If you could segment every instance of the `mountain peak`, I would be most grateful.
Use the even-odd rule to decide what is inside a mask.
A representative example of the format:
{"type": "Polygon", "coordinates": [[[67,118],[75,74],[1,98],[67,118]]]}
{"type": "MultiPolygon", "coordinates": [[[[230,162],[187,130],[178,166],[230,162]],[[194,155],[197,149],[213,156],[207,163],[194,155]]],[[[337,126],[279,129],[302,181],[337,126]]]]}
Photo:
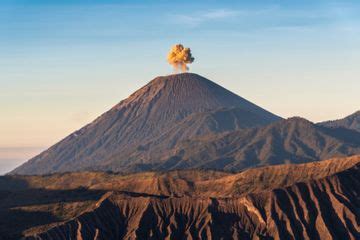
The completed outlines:
{"type": "Polygon", "coordinates": [[[285,120],[285,121],[290,122],[305,122],[310,123],[312,122],[302,117],[296,116],[293,117],[290,117],[285,120]]]}
{"type": "Polygon", "coordinates": [[[310,125],[315,125],[312,122],[306,119],[301,117],[295,116],[296,117],[291,117],[287,119],[283,120],[284,124],[288,124],[292,125],[293,124],[310,125]]]}
{"type": "Polygon", "coordinates": [[[185,73],[177,73],[161,76],[160,76],[156,78],[173,79],[178,79],[195,78],[205,78],[200,75],[195,73],[187,72],[183,72],[185,73]]]}
{"type": "Polygon", "coordinates": [[[167,115],[163,117],[174,117],[177,119],[182,118],[191,113],[196,112],[202,112],[224,108],[240,107],[245,110],[261,115],[265,115],[270,118],[279,119],[279,118],[239,96],[206,78],[194,73],[181,73],[156,77],[143,87],[136,91],[132,95],[115,106],[115,109],[121,109],[128,106],[133,107],[137,104],[139,109],[149,108],[153,109],[153,107],[167,115]],[[180,114],[182,116],[176,116],[180,114]]]}
{"type": "Polygon", "coordinates": [[[344,118],[336,120],[322,122],[318,124],[327,127],[333,128],[337,128],[341,127],[342,128],[346,128],[352,130],[359,131],[360,133],[360,110],[344,118]]]}

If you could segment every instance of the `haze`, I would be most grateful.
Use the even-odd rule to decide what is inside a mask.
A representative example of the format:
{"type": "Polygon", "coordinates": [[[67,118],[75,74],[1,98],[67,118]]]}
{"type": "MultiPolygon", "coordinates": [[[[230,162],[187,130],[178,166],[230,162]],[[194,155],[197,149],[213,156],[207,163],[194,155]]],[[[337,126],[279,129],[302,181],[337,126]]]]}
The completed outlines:
{"type": "Polygon", "coordinates": [[[30,1],[6,0],[0,2],[0,111],[0,173],[4,173],[92,120],[156,76],[169,74],[173,71],[166,61],[167,50],[173,45],[180,42],[191,48],[196,61],[191,66],[191,71],[206,76],[239,95],[283,117],[301,116],[315,122],[343,117],[359,110],[360,71],[358,65],[360,61],[360,3],[356,1],[292,1],[286,5],[281,1],[213,1],[203,4],[186,1],[175,3],[136,1],[61,1],[55,5],[50,1],[40,0],[30,1]]]}

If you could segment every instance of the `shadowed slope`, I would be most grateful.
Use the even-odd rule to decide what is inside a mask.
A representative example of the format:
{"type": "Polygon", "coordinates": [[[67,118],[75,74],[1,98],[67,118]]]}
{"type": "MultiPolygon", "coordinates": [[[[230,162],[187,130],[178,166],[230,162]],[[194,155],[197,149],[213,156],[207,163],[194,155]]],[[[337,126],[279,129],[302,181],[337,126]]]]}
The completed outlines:
{"type": "MultiPolygon", "coordinates": [[[[111,159],[109,166],[106,161],[97,169],[110,169],[114,171],[122,171],[157,170],[166,171],[166,170],[195,168],[225,170],[230,171],[237,171],[256,166],[262,166],[287,163],[300,163],[316,161],[334,157],[345,156],[360,154],[360,135],[358,132],[345,129],[334,129],[318,126],[304,119],[297,117],[275,122],[267,126],[226,132],[219,134],[210,134],[191,138],[187,140],[179,142],[166,151],[161,151],[156,147],[150,147],[148,151],[135,151],[130,158],[132,165],[126,166],[119,166],[110,164],[117,158],[111,159]]],[[[164,142],[171,143],[169,140],[164,142]]]]}
{"type": "Polygon", "coordinates": [[[210,138],[200,138],[183,142],[177,146],[172,153],[165,157],[164,163],[160,164],[156,169],[189,168],[200,168],[219,169],[237,171],[249,167],[287,163],[298,163],[316,161],[338,156],[346,156],[360,153],[360,134],[354,131],[350,131],[345,129],[330,129],[318,126],[304,119],[298,118],[292,118],[287,120],[279,121],[268,126],[255,128],[232,132],[214,136],[210,138]]]}
{"type": "MultiPolygon", "coordinates": [[[[156,78],[88,125],[72,134],[42,153],[16,169],[11,173],[24,174],[42,174],[54,172],[74,171],[78,170],[91,169],[106,162],[110,165],[121,166],[131,166],[127,156],[156,138],[161,140],[161,135],[182,123],[183,128],[177,129],[179,136],[176,141],[187,139],[195,133],[187,131],[187,127],[197,130],[198,135],[211,132],[217,133],[223,131],[266,124],[278,120],[279,118],[216,84],[196,74],[185,73],[156,78]],[[205,125],[199,125],[197,120],[183,120],[193,114],[199,114],[199,119],[205,125]],[[216,120],[226,118],[226,113],[230,117],[231,123],[216,120]],[[210,120],[206,120],[202,113],[208,113],[210,120]],[[212,124],[221,124],[216,127],[212,124]],[[235,110],[223,110],[235,108],[235,110]],[[232,115],[227,113],[233,111],[232,115]]],[[[157,146],[167,146],[168,142],[162,143],[158,141],[157,146]]]]}

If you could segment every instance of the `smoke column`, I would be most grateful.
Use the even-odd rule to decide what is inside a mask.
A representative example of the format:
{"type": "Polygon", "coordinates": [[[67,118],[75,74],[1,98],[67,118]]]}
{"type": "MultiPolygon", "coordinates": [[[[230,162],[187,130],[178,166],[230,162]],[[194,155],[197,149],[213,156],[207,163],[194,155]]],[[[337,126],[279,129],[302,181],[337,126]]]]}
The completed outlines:
{"type": "Polygon", "coordinates": [[[193,58],[191,52],[190,48],[185,48],[182,44],[178,44],[173,46],[168,54],[167,59],[168,63],[172,65],[173,66],[175,71],[178,71],[185,72],[189,69],[187,65],[187,64],[191,64],[194,60],[194,56],[193,58]]]}

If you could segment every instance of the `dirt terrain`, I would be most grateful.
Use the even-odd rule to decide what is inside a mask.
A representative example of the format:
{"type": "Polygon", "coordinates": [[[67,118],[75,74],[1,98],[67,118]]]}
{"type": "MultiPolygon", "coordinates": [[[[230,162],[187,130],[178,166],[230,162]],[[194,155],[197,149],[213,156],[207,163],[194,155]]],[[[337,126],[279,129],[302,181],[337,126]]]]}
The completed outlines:
{"type": "Polygon", "coordinates": [[[358,239],[360,230],[359,222],[360,192],[360,156],[354,156],[304,164],[271,166],[251,169],[237,173],[199,170],[172,171],[168,172],[149,172],[126,175],[98,172],[65,173],[40,176],[27,176],[11,175],[0,178],[1,203],[0,232],[3,239],[17,239],[22,235],[29,239],[180,239],[265,239],[358,239]]]}

